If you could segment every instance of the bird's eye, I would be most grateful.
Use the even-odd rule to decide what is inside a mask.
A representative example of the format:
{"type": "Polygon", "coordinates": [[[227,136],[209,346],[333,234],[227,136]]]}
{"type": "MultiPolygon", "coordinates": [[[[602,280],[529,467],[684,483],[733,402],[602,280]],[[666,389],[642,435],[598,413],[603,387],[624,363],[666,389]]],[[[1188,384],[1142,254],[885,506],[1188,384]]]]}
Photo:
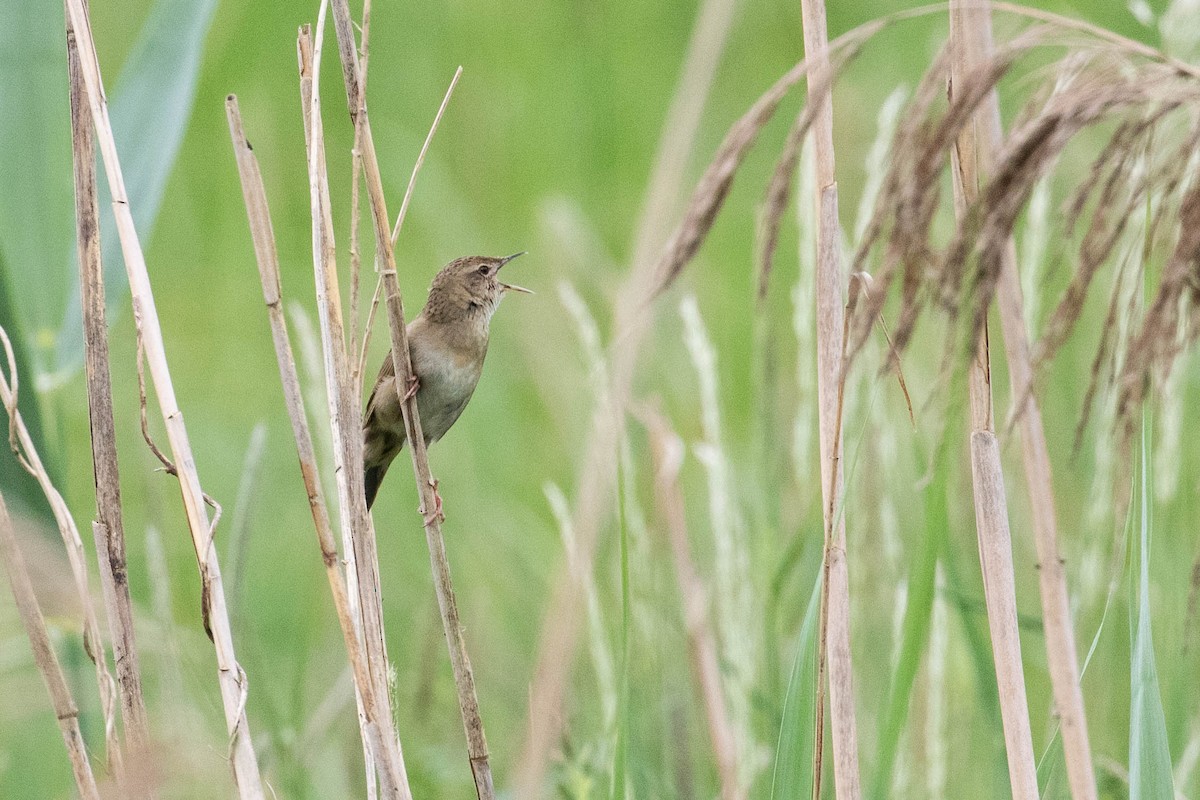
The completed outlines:
{"type": "Polygon", "coordinates": [[[487,276],[489,273],[489,267],[485,266],[481,266],[478,270],[479,275],[487,276]]]}

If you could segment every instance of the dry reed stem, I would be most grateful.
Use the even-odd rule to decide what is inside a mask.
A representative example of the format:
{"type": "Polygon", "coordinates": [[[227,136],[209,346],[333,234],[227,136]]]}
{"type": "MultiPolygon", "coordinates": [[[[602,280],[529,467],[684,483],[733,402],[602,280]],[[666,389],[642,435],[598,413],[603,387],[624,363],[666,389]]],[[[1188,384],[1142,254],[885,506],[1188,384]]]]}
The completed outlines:
{"type": "MultiPolygon", "coordinates": [[[[1032,512],[1047,655],[1056,715],[1059,721],[1071,794],[1074,800],[1095,800],[1097,793],[1078,666],[1065,569],[1059,550],[1051,464],[1038,400],[1031,394],[1011,411],[1017,417],[1022,447],[1023,463],[1032,512]]],[[[1033,370],[1024,312],[1021,285],[1017,271],[1015,243],[1010,236],[1003,257],[997,295],[1003,339],[1007,355],[1010,387],[1014,400],[1020,400],[1022,388],[1032,383],[1033,370]]],[[[1003,139],[997,93],[993,90],[986,98],[974,126],[977,165],[984,176],[990,172],[1003,139]]],[[[975,39],[976,52],[985,57],[992,44],[990,14],[985,5],[975,11],[962,10],[962,34],[975,39]]]]}
{"type": "MultiPolygon", "coordinates": [[[[362,130],[363,165],[376,240],[376,254],[380,261],[391,333],[392,357],[397,379],[405,386],[413,376],[403,309],[381,177],[365,100],[360,89],[362,77],[347,0],[334,0],[333,12],[351,122],[362,130]]],[[[493,800],[495,795],[486,739],[470,662],[466,649],[438,515],[430,513],[423,516],[435,587],[444,628],[467,742],[468,756],[479,800],[493,800]]],[[[415,396],[403,403],[405,426],[422,509],[436,508],[436,484],[430,469],[415,396]]],[[[356,499],[365,515],[365,496],[360,492],[356,499]]],[[[353,468],[361,474],[362,465],[360,436],[359,461],[353,468]]]]}
{"type": "Polygon", "coordinates": [[[678,478],[684,455],[684,445],[660,413],[651,408],[642,408],[638,414],[649,433],[654,466],[655,494],[671,548],[689,649],[689,663],[697,689],[700,694],[721,786],[721,800],[743,800],[748,796],[738,779],[737,749],[733,725],[729,717],[721,685],[721,675],[715,635],[709,616],[709,595],[692,559],[686,522],[684,498],[678,478]]]}
{"type": "Polygon", "coordinates": [[[71,763],[78,792],[84,800],[99,800],[99,794],[88,758],[78,719],[78,710],[55,654],[35,592],[16,538],[14,528],[2,495],[0,495],[0,555],[5,565],[19,614],[30,641],[34,659],[46,685],[71,763]]]}
{"type": "Polygon", "coordinates": [[[158,400],[175,462],[179,467],[179,478],[187,521],[197,559],[217,661],[219,681],[230,743],[232,772],[241,799],[261,800],[263,791],[245,714],[245,675],[236,658],[215,549],[213,545],[203,496],[184,421],[176,400],[144,256],[133,221],[109,117],[89,19],[82,0],[68,0],[68,17],[77,36],[82,74],[113,201],[114,212],[131,291],[134,313],[142,331],[158,400]]]}
{"type": "Polygon", "coordinates": [[[51,481],[17,406],[19,382],[13,351],[6,331],[0,326],[0,344],[6,357],[12,386],[0,370],[0,400],[9,419],[9,445],[18,463],[35,479],[45,496],[61,536],[71,570],[72,580],[82,613],[83,642],[84,650],[95,666],[99,697],[103,716],[107,765],[118,781],[123,780],[122,754],[116,730],[117,684],[108,669],[106,653],[90,590],[84,548],[77,526],[61,494],[51,481]]]}
{"type": "Polygon", "coordinates": [[[297,370],[283,312],[279,263],[267,199],[257,160],[245,135],[236,97],[231,94],[225,102],[243,193],[287,408],[292,427],[299,462],[321,555],[351,668],[364,713],[360,720],[363,739],[382,778],[385,796],[411,797],[402,752],[384,745],[389,733],[382,725],[377,703],[388,701],[374,694],[365,651],[358,635],[339,556],[321,486],[318,466],[297,370]]]}
{"type": "Polygon", "coordinates": [[[68,19],[66,30],[73,151],[76,219],[82,313],[85,335],[85,360],[97,514],[92,526],[104,603],[111,640],[126,741],[131,754],[141,754],[150,744],[128,579],[110,372],[100,234],[94,141],[84,90],[75,33],[68,19]]]}
{"type": "MultiPolygon", "coordinates": [[[[994,432],[987,328],[985,323],[974,342],[975,357],[970,359],[968,371],[972,432],[970,442],[973,486],[981,568],[997,678],[1011,788],[1014,800],[1038,800],[1038,787],[1022,665],[1016,607],[1015,582],[1006,500],[998,444],[994,432]]],[[[987,40],[980,41],[981,21],[966,8],[963,0],[951,0],[951,95],[959,91],[958,79],[983,61],[986,55],[987,40]]],[[[976,128],[987,121],[976,116],[975,121],[964,126],[958,135],[952,154],[956,217],[963,219],[968,205],[976,201],[981,183],[979,145],[976,128]]]]}
{"type": "MultiPolygon", "coordinates": [[[[399,237],[415,187],[416,180],[435,134],[459,80],[463,72],[460,65],[453,76],[416,159],[401,205],[391,232],[391,240],[393,251],[397,245],[399,237]]],[[[370,342],[374,318],[383,284],[382,274],[376,284],[365,328],[361,350],[359,354],[359,375],[363,373],[367,353],[370,342]]]]}
{"type": "Polygon", "coordinates": [[[824,565],[818,664],[817,728],[814,743],[814,799],[820,796],[823,733],[822,670],[828,668],[836,795],[843,800],[856,800],[861,795],[858,761],[850,634],[850,602],[844,513],[839,513],[844,490],[841,457],[841,398],[844,392],[843,361],[843,287],[845,279],[841,261],[840,230],[832,123],[831,69],[824,0],[802,0],[801,4],[808,83],[808,105],[817,109],[813,129],[816,169],[817,255],[815,281],[817,336],[817,370],[820,462],[825,530],[824,565]]]}
{"type": "Polygon", "coordinates": [[[666,228],[679,194],[708,93],[731,26],[735,4],[730,0],[707,0],[698,14],[676,89],[661,130],[656,159],[631,251],[631,271],[617,293],[613,308],[615,334],[609,354],[608,387],[595,408],[577,479],[574,518],[578,560],[574,570],[566,563],[558,571],[542,624],[532,680],[526,731],[514,783],[515,796],[530,799],[542,796],[544,779],[562,723],[563,707],[584,615],[585,583],[580,576],[592,572],[601,528],[609,516],[625,414],[641,344],[651,325],[661,266],[654,256],[661,230],[666,228]]]}
{"type": "MultiPolygon", "coordinates": [[[[298,39],[301,93],[307,145],[314,272],[335,467],[348,573],[348,593],[354,592],[358,605],[351,605],[363,641],[372,694],[388,757],[381,766],[396,773],[379,774],[384,792],[395,796],[405,784],[397,767],[403,762],[388,697],[388,662],[382,610],[382,594],[375,532],[365,504],[361,427],[357,383],[351,380],[341,307],[331,207],[326,167],[319,87],[319,75],[327,1],[322,3],[314,43],[307,25],[301,29],[298,39]]],[[[365,699],[359,695],[360,713],[366,714],[365,699]]]]}

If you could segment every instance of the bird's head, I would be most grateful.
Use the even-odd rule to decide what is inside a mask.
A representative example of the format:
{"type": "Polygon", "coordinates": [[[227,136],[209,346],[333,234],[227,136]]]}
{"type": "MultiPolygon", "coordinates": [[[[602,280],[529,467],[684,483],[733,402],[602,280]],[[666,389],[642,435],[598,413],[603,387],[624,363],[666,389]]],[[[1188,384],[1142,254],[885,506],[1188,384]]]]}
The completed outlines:
{"type": "Polygon", "coordinates": [[[434,322],[452,322],[460,319],[479,318],[486,322],[496,310],[504,294],[513,291],[533,294],[530,290],[502,282],[498,278],[498,273],[506,264],[525,252],[503,257],[469,256],[456,259],[445,266],[433,279],[424,313],[434,322]]]}

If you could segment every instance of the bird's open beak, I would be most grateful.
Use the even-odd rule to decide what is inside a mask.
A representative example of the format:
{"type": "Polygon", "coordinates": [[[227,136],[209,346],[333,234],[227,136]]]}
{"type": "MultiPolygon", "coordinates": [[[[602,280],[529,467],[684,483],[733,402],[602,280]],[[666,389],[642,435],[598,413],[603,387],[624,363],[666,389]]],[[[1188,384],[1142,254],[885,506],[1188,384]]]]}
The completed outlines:
{"type": "MultiPolygon", "coordinates": [[[[530,290],[519,286],[503,283],[499,284],[503,291],[512,291],[530,294],[535,294],[530,290]]],[[[522,251],[500,259],[497,271],[509,262],[521,256],[526,254],[527,251],[522,251]]]]}

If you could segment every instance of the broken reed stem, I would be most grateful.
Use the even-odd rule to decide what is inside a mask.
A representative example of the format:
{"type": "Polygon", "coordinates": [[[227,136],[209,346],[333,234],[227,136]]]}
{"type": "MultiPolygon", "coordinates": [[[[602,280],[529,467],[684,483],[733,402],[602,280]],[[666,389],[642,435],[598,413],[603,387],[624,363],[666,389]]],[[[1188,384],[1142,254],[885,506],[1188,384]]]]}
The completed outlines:
{"type": "Polygon", "coordinates": [[[109,360],[100,231],[94,143],[74,30],[68,20],[66,29],[72,135],[76,220],[88,403],[96,495],[97,516],[92,526],[103,598],[111,640],[126,741],[131,753],[139,753],[150,745],[127,571],[109,360]]]}
{"type": "MultiPolygon", "coordinates": [[[[362,130],[363,165],[376,240],[376,256],[380,262],[391,334],[392,358],[398,385],[408,385],[413,375],[385,197],[368,114],[361,88],[362,77],[347,0],[333,0],[333,12],[351,122],[362,130]]],[[[479,800],[494,800],[495,793],[486,739],[471,667],[463,636],[439,519],[436,514],[428,513],[423,517],[438,603],[441,614],[466,737],[469,760],[479,800]]],[[[403,403],[403,414],[421,507],[431,511],[436,507],[436,483],[431,473],[415,396],[403,403]]],[[[361,487],[356,501],[366,515],[365,498],[361,487]]],[[[352,467],[361,476],[362,465],[360,436],[358,462],[352,467]]]]}
{"type": "MultiPolygon", "coordinates": [[[[301,29],[298,39],[301,93],[307,146],[314,271],[337,484],[346,549],[349,591],[357,593],[357,606],[351,606],[362,635],[378,720],[386,734],[382,743],[389,751],[388,760],[376,767],[392,770],[401,763],[400,744],[395,733],[388,687],[388,662],[382,612],[382,596],[375,531],[365,505],[361,426],[357,384],[351,381],[340,300],[331,207],[327,177],[318,80],[327,2],[322,2],[315,43],[307,26],[301,29]]],[[[397,796],[405,784],[400,773],[379,773],[385,796],[397,796]]],[[[359,696],[360,712],[365,713],[364,698],[359,696]]]]}
{"type": "Polygon", "coordinates": [[[744,800],[747,796],[738,779],[737,750],[733,727],[729,717],[721,685],[721,674],[715,635],[709,616],[709,596],[692,559],[686,522],[684,498],[678,479],[684,455],[684,445],[660,413],[646,408],[640,415],[649,432],[654,466],[654,484],[657,503],[664,521],[672,553],[689,649],[689,663],[697,689],[700,693],[721,786],[721,800],[744,800]]]}
{"type": "Polygon", "coordinates": [[[124,778],[121,754],[116,727],[117,684],[108,669],[105,649],[90,592],[84,547],[76,524],[61,494],[51,481],[17,406],[19,379],[11,344],[6,331],[0,326],[0,344],[6,357],[11,384],[0,370],[0,399],[9,418],[9,444],[18,462],[38,483],[50,507],[65,548],[82,614],[83,640],[84,650],[95,666],[99,697],[103,715],[107,765],[119,782],[124,778]]]}
{"type": "Polygon", "coordinates": [[[14,528],[2,495],[0,495],[0,559],[4,562],[18,611],[30,641],[34,659],[46,685],[71,763],[78,792],[84,800],[99,800],[99,794],[88,758],[78,719],[78,710],[58,661],[21,552],[18,545],[14,528]]]}
{"type": "Polygon", "coordinates": [[[362,736],[383,779],[385,796],[411,797],[401,750],[385,747],[388,731],[383,728],[378,703],[388,701],[374,694],[365,651],[358,635],[338,552],[321,486],[315,452],[296,365],[282,308],[281,284],[278,257],[267,199],[258,163],[244,132],[236,97],[231,94],[226,101],[227,115],[269,320],[287,409],[292,426],[302,476],[335,609],[364,713],[360,718],[362,736]]]}
{"type": "Polygon", "coordinates": [[[77,36],[82,74],[113,201],[114,214],[129,282],[135,318],[139,323],[161,412],[178,474],[188,526],[199,567],[205,609],[216,654],[218,676],[230,745],[230,761],[239,796],[245,800],[261,800],[264,796],[245,712],[246,677],[236,658],[220,572],[203,495],[183,418],[176,400],[144,256],[133,221],[111,125],[88,14],[82,0],[67,0],[68,18],[77,36]]]}
{"type": "Polygon", "coordinates": [[[514,784],[514,796],[528,798],[542,796],[544,779],[563,719],[563,706],[584,617],[585,583],[581,576],[592,572],[600,531],[612,509],[609,501],[615,485],[617,456],[635,369],[643,340],[653,323],[653,292],[660,270],[657,253],[682,189],[688,163],[710,89],[731,28],[736,4],[730,0],[707,0],[698,13],[670,106],[662,125],[654,166],[630,255],[631,270],[617,294],[613,307],[614,329],[619,332],[610,345],[608,388],[594,409],[591,428],[578,472],[574,513],[577,562],[574,569],[564,562],[551,593],[539,638],[524,741],[514,784]]]}
{"type": "MultiPolygon", "coordinates": [[[[970,441],[973,490],[981,568],[998,687],[1011,788],[1014,800],[1037,800],[1038,789],[1019,639],[1011,541],[999,447],[995,434],[991,392],[990,357],[985,319],[967,367],[972,430],[970,441]]],[[[962,224],[969,206],[977,200],[980,184],[978,141],[974,130],[981,120],[977,119],[963,128],[951,153],[956,217],[962,224]]],[[[965,0],[951,0],[951,92],[984,56],[965,0]]]]}
{"type": "Polygon", "coordinates": [[[813,797],[819,799],[823,742],[823,670],[828,668],[836,796],[842,800],[858,800],[860,789],[850,636],[850,602],[844,514],[839,513],[844,489],[840,455],[842,435],[840,412],[843,354],[843,286],[845,282],[841,261],[840,232],[832,123],[832,93],[824,0],[801,0],[806,62],[808,66],[808,104],[817,108],[812,130],[816,161],[817,253],[815,283],[816,302],[819,433],[825,535],[824,566],[818,664],[817,728],[814,743],[813,797]]]}
{"type": "MultiPolygon", "coordinates": [[[[1059,723],[1072,800],[1097,800],[1097,791],[1084,707],[1065,570],[1059,551],[1051,465],[1043,422],[1037,398],[1022,388],[1031,384],[1033,376],[1021,285],[1018,275],[1015,244],[1010,235],[1005,251],[998,286],[998,303],[1003,338],[1007,357],[1011,394],[1015,401],[1023,397],[1023,405],[1013,410],[1020,435],[1026,483],[1031,506],[1048,664],[1056,713],[1059,723]]],[[[985,176],[991,170],[1003,139],[997,92],[991,90],[975,120],[978,166],[985,176]]],[[[975,37],[977,52],[985,58],[992,45],[990,12],[985,4],[964,14],[962,34],[975,37]]]]}

